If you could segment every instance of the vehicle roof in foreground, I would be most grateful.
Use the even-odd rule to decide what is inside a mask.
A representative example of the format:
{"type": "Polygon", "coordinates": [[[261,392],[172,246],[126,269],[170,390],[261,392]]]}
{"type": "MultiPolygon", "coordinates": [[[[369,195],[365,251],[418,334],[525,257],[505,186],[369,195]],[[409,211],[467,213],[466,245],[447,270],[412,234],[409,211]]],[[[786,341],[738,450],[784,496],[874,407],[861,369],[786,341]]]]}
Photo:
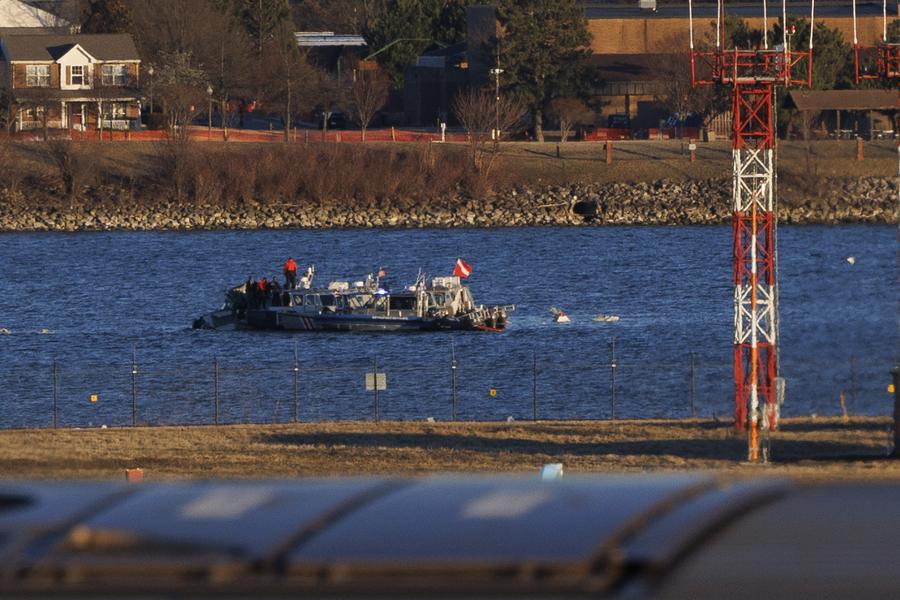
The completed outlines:
{"type": "Polygon", "coordinates": [[[0,482],[0,596],[58,596],[125,597],[164,594],[168,597],[429,597],[462,598],[504,596],[538,598],[623,597],[850,597],[895,595],[900,589],[900,513],[897,509],[900,484],[801,485],[780,479],[726,480],[703,474],[569,477],[553,481],[516,477],[373,478],[243,482],[145,483],[141,484],[0,482]]]}

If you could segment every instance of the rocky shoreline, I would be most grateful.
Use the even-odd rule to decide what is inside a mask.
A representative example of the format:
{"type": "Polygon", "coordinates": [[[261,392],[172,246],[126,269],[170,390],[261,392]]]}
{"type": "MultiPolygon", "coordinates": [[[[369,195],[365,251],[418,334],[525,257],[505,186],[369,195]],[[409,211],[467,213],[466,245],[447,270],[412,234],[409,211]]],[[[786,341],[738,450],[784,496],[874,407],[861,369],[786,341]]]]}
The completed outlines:
{"type": "MultiPolygon", "coordinates": [[[[726,179],[680,182],[664,180],[649,182],[555,186],[541,189],[515,188],[477,200],[456,196],[419,201],[414,200],[358,201],[349,206],[338,203],[273,204],[250,201],[227,207],[190,202],[141,202],[123,190],[97,188],[86,193],[87,200],[46,202],[23,198],[23,193],[0,189],[0,231],[195,230],[281,228],[424,227],[494,227],[566,225],[675,225],[727,223],[731,218],[731,181],[726,179]]],[[[826,179],[814,190],[803,192],[782,183],[779,218],[784,223],[896,223],[896,184],[892,178],[826,179]]]]}

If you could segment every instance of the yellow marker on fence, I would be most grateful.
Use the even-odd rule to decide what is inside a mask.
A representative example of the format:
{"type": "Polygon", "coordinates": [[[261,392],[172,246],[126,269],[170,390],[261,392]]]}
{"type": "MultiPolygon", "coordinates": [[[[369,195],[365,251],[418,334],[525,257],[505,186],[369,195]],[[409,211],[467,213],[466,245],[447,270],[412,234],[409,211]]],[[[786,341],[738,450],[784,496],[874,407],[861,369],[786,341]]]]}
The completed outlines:
{"type": "Polygon", "coordinates": [[[90,402],[95,403],[97,402],[99,397],[98,394],[91,394],[90,397],[90,402]]]}
{"type": "Polygon", "coordinates": [[[493,388],[490,388],[489,393],[490,396],[492,397],[496,397],[497,393],[497,390],[493,388]]]}
{"type": "Polygon", "coordinates": [[[895,387],[893,383],[887,386],[887,389],[888,393],[894,393],[895,391],[895,387]]]}

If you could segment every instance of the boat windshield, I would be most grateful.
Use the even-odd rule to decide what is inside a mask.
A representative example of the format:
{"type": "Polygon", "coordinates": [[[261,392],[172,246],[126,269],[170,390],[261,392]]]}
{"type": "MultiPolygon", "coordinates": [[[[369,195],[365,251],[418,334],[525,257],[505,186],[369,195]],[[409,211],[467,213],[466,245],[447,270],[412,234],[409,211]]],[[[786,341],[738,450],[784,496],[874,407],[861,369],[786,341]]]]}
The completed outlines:
{"type": "Polygon", "coordinates": [[[335,296],[331,294],[320,294],[321,305],[323,306],[330,307],[335,306],[335,296]]]}

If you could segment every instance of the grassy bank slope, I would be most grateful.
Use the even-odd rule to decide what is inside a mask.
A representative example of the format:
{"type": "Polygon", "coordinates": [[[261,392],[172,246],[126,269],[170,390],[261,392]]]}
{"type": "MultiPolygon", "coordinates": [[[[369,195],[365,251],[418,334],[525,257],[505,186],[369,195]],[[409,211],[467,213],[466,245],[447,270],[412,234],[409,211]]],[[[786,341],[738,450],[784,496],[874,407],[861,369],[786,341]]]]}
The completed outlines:
{"type": "Polygon", "coordinates": [[[746,450],[745,436],[736,434],[729,423],[707,420],[681,420],[509,423],[427,423],[421,422],[339,423],[93,429],[11,430],[0,432],[0,474],[5,478],[122,478],[126,467],[143,467],[149,479],[194,478],[265,478],[375,474],[413,474],[455,471],[537,473],[542,463],[563,462],[567,472],[636,472],[662,470],[715,469],[738,475],[775,474],[811,479],[882,478],[900,479],[900,460],[885,459],[890,421],[886,418],[853,418],[848,425],[837,419],[784,419],[782,430],[773,439],[774,462],[765,468],[742,463],[746,450]]]}
{"type": "MultiPolygon", "coordinates": [[[[554,184],[631,181],[729,179],[731,168],[730,142],[698,144],[697,162],[690,162],[686,144],[679,141],[640,141],[614,142],[613,163],[607,166],[602,143],[505,143],[488,178],[471,173],[469,147],[463,144],[391,143],[314,143],[306,144],[194,142],[186,146],[161,142],[91,142],[69,144],[0,142],[0,189],[14,190],[20,199],[44,202],[55,198],[69,202],[123,201],[150,202],[173,198],[183,201],[225,203],[252,198],[265,202],[385,199],[389,197],[428,198],[459,189],[478,197],[488,188],[500,192],[514,186],[541,186],[554,184]],[[74,193],[67,194],[62,169],[72,170],[74,193]]],[[[819,141],[808,146],[801,142],[783,142],[779,149],[779,169],[785,195],[822,193],[821,182],[828,178],[890,177],[896,173],[896,147],[893,141],[866,142],[864,161],[856,161],[855,141],[819,141]]]]}

